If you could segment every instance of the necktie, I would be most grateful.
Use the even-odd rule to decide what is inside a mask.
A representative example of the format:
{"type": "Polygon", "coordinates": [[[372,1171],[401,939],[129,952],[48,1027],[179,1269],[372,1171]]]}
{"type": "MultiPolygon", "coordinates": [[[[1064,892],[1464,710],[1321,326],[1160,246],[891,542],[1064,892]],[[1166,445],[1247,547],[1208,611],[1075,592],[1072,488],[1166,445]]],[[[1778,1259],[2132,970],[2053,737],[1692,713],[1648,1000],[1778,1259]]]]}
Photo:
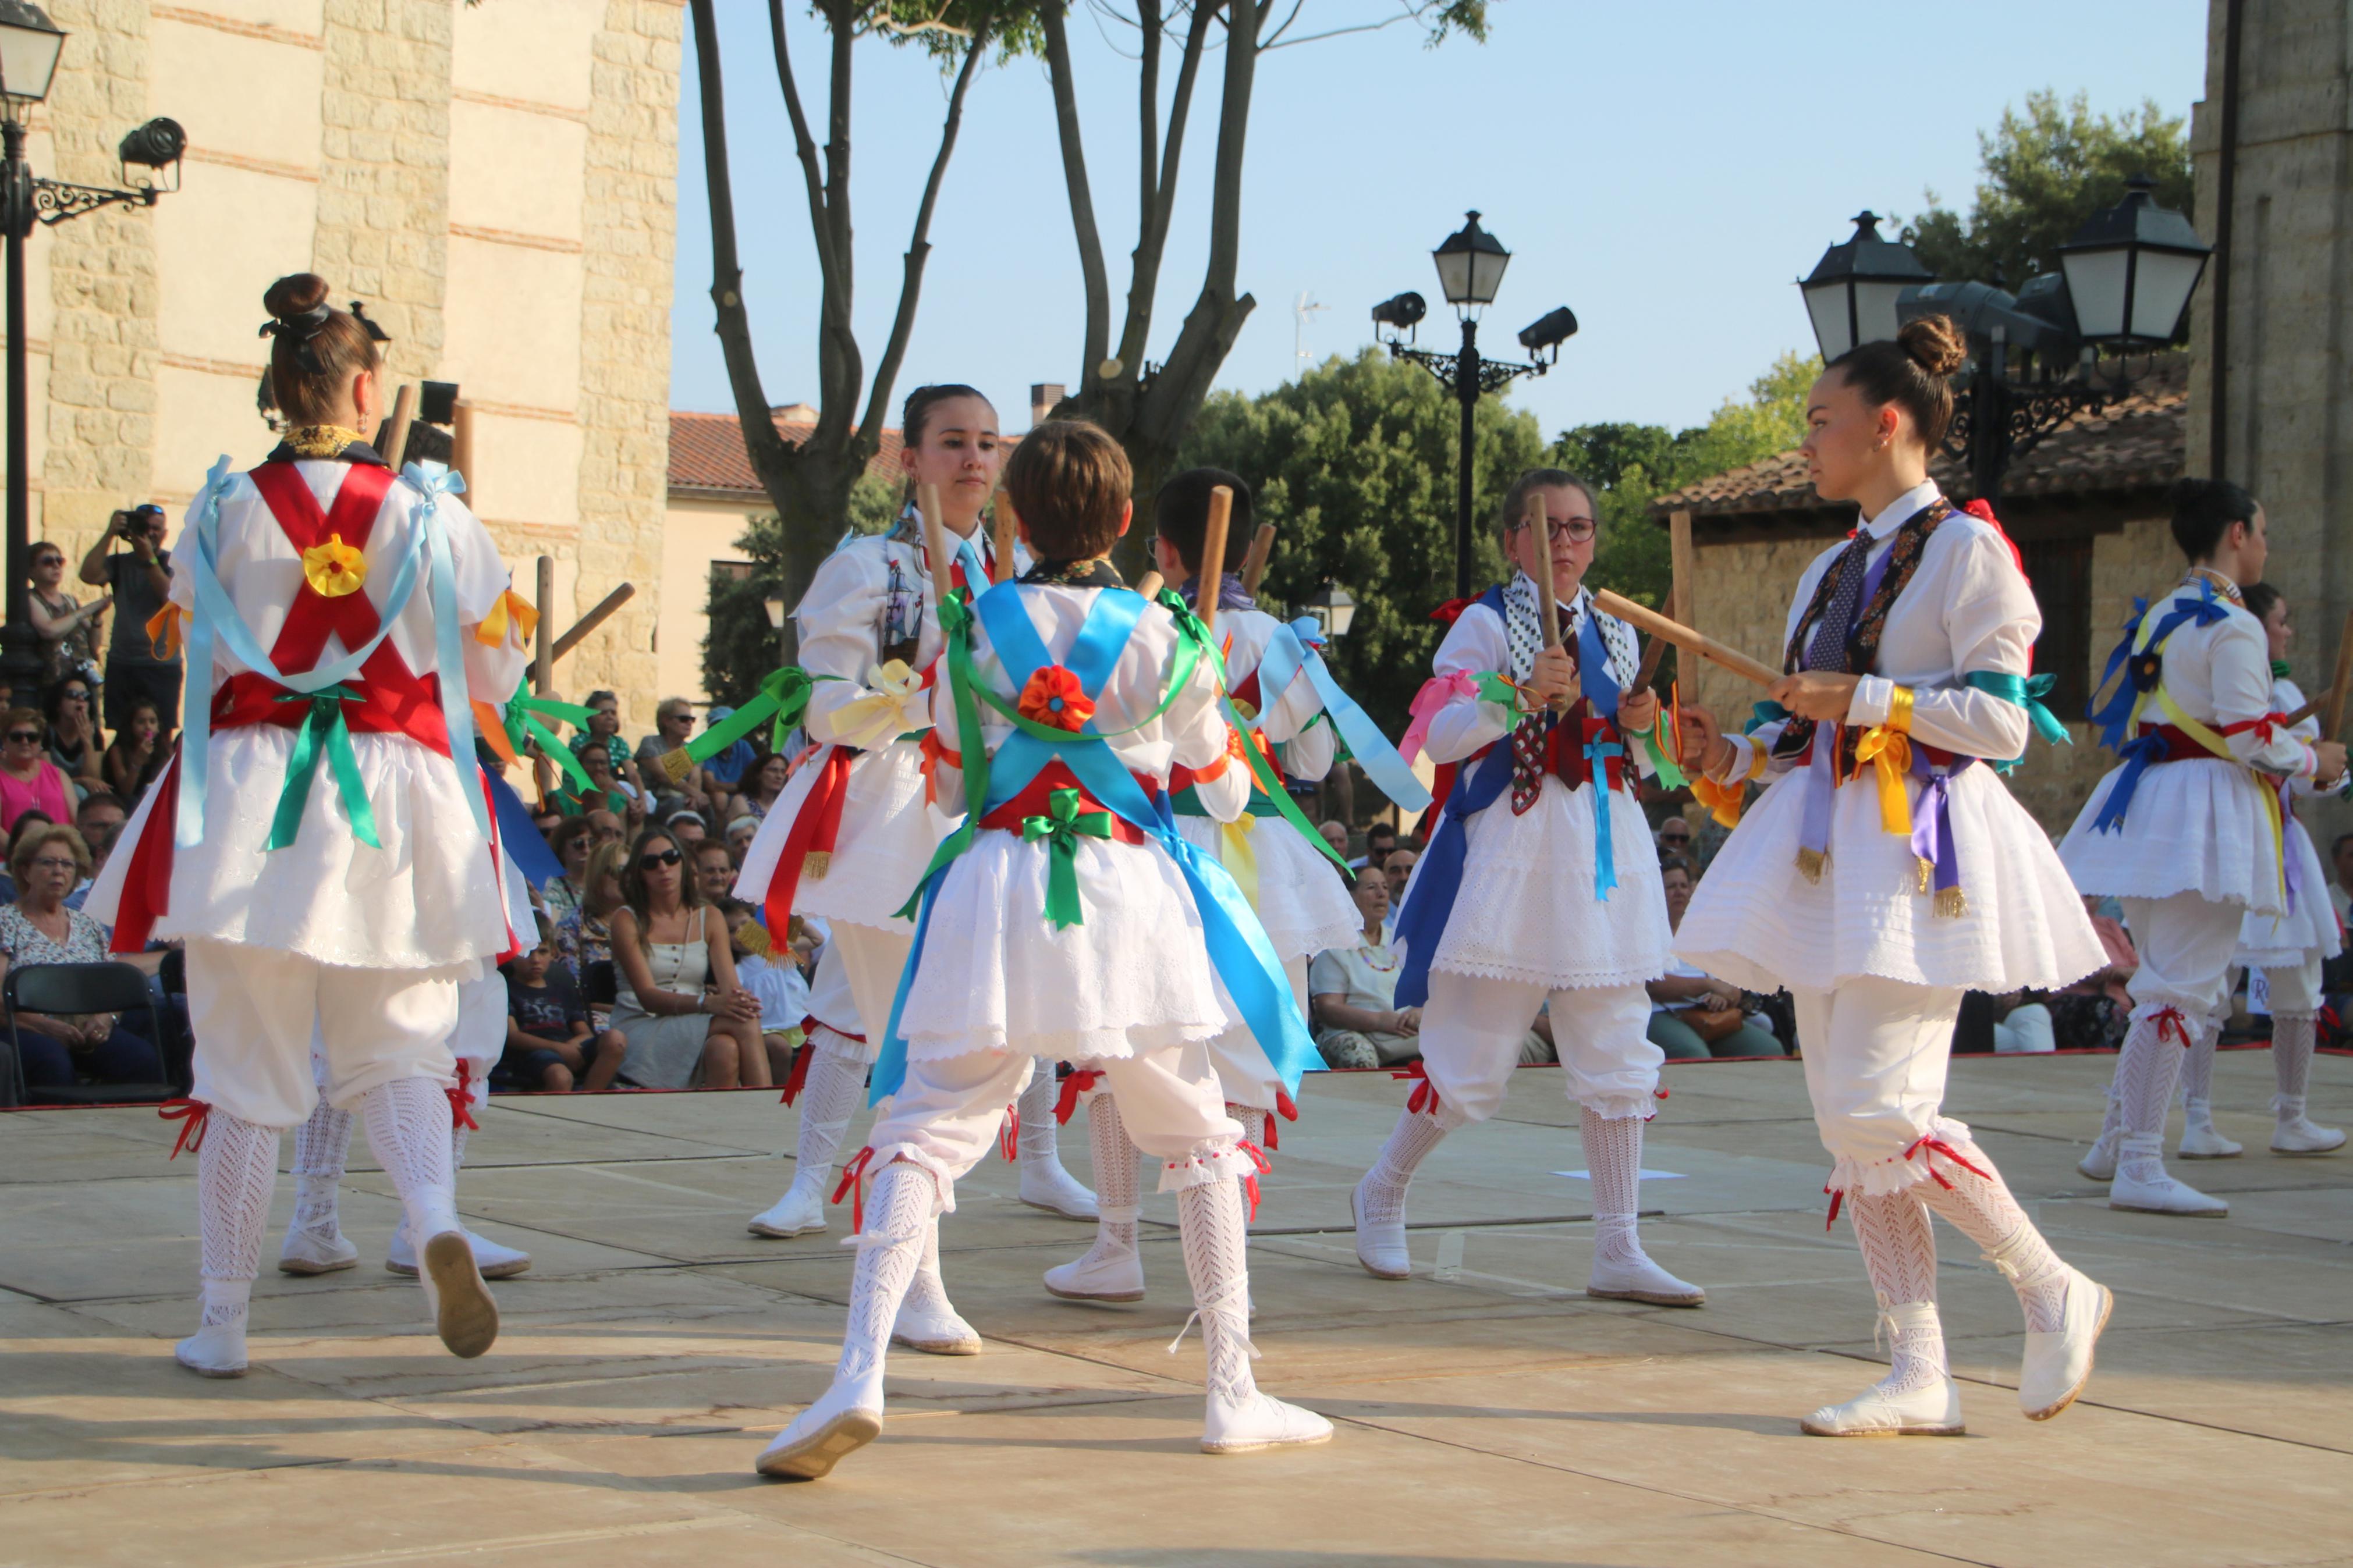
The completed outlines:
{"type": "Polygon", "coordinates": [[[1831,596],[1805,654],[1804,669],[1846,672],[1848,642],[1860,607],[1868,556],[1873,539],[1868,531],[1859,529],[1849,546],[1830,569],[1836,574],[1831,596]]]}

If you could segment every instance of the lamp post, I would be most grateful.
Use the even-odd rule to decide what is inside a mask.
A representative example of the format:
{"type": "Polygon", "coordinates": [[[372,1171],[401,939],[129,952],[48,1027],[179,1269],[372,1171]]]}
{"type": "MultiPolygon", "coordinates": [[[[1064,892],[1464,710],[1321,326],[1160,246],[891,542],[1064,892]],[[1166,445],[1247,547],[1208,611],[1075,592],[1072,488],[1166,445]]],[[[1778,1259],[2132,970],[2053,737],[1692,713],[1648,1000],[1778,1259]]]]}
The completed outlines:
{"type": "Polygon", "coordinates": [[[1480,226],[1478,211],[1466,213],[1466,224],[1432,252],[1446,301],[1457,309],[1461,335],[1460,350],[1451,354],[1411,347],[1417,323],[1427,314],[1427,301],[1417,291],[1399,294],[1372,309],[1377,336],[1395,357],[1419,364],[1455,395],[1461,411],[1456,523],[1456,595],[1466,598],[1471,591],[1473,530],[1472,519],[1476,405],[1481,395],[1499,391],[1520,375],[1545,374],[1557,359],[1558,345],[1578,330],[1575,315],[1564,305],[1521,331],[1518,341],[1533,356],[1529,363],[1482,359],[1477,349],[1478,313],[1493,300],[1511,254],[1480,226]]]}
{"type": "Polygon", "coordinates": [[[1346,635],[1352,624],[1356,606],[1353,597],[1344,589],[1327,580],[1320,588],[1305,596],[1303,605],[1305,614],[1315,620],[1327,637],[1338,637],[1346,635]]]}
{"type": "Polygon", "coordinates": [[[2175,341],[2211,253],[2184,215],[2154,205],[2152,180],[2136,174],[2118,205],[2092,215],[2060,250],[2061,270],[2035,275],[2015,294],[1989,282],[1936,280],[1908,247],[1879,237],[1873,213],[1859,214],[1853,237],[1827,249],[1812,273],[1799,283],[1823,358],[1828,363],[1860,343],[1893,339],[1904,322],[1930,313],[1949,315],[1966,336],[1970,355],[1946,449],[1967,463],[1974,497],[1997,504],[2008,465],[2079,412],[2098,410],[2132,389],[2124,355],[2159,350],[2175,341]],[[2117,356],[2112,374],[2094,379],[2102,352],[2117,356]]]}
{"type": "Polygon", "coordinates": [[[170,119],[155,119],[126,134],[118,150],[126,186],[132,166],[156,171],[154,179],[128,189],[85,186],[34,176],[26,162],[26,110],[47,96],[66,35],[30,0],[0,0],[0,234],[5,234],[6,444],[5,626],[0,626],[0,674],[21,693],[37,684],[41,668],[37,637],[29,622],[29,408],[25,243],[36,220],[49,226],[117,202],[153,207],[161,194],[178,190],[178,168],[187,140],[181,127],[170,119]],[[158,184],[168,170],[171,184],[158,184]]]}

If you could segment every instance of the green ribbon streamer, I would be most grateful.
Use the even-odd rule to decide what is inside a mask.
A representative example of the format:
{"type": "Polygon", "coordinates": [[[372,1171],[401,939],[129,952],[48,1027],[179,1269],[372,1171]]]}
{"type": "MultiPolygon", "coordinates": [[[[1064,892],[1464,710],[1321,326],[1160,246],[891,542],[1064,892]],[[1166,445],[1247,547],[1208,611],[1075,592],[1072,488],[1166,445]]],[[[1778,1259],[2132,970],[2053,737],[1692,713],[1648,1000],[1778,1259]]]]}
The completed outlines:
{"type": "Polygon", "coordinates": [[[784,667],[763,678],[754,696],[727,719],[691,740],[682,748],[692,763],[702,763],[751,733],[763,722],[772,720],[770,752],[783,752],[788,733],[802,723],[815,681],[839,679],[842,678],[814,674],[799,667],[784,667]]]}
{"type": "Polygon", "coordinates": [[[1048,920],[1060,930],[1083,923],[1074,863],[1080,836],[1109,840],[1113,836],[1112,815],[1107,811],[1081,812],[1081,791],[1072,787],[1053,789],[1048,795],[1049,815],[1024,817],[1021,833],[1025,843],[1046,838],[1050,854],[1048,891],[1045,910],[1048,920]]]}
{"type": "Polygon", "coordinates": [[[1506,678],[1497,672],[1482,672],[1475,679],[1481,700],[1503,707],[1516,715],[1521,711],[1522,690],[1506,678]]]}
{"type": "Polygon", "coordinates": [[[266,848],[273,851],[295,843],[322,749],[357,837],[371,848],[381,848],[371,805],[362,782],[343,708],[343,702],[361,700],[358,693],[340,683],[311,694],[286,693],[276,700],[280,702],[307,702],[310,710],[299,730],[266,848]]]}
{"type": "Polygon", "coordinates": [[[520,756],[534,743],[550,762],[582,789],[589,785],[587,774],[575,754],[550,728],[546,721],[567,722],[585,731],[594,710],[583,706],[532,695],[527,675],[502,708],[501,715],[511,747],[520,756]]]}
{"type": "Polygon", "coordinates": [[[1686,787],[1688,780],[1660,743],[1656,725],[1652,730],[1642,732],[1641,738],[1652,761],[1658,784],[1664,789],[1671,790],[1686,787]]]}
{"type": "Polygon", "coordinates": [[[911,921],[919,918],[923,892],[935,874],[967,849],[976,837],[979,803],[987,797],[989,766],[987,748],[982,742],[977,708],[972,694],[976,682],[971,667],[970,631],[973,620],[969,589],[953,589],[940,600],[936,612],[945,645],[951,698],[957,721],[967,808],[955,830],[943,841],[897,917],[911,921]]]}
{"type": "MultiPolygon", "coordinates": [[[[2027,710],[2033,731],[2050,744],[2072,744],[2071,735],[2042,701],[2055,685],[2055,675],[2046,673],[2028,678],[1995,671],[1970,672],[1965,679],[1967,685],[2027,710]]],[[[2024,762],[2023,752],[2018,758],[1987,761],[1999,773],[2008,773],[2024,762]]]]}

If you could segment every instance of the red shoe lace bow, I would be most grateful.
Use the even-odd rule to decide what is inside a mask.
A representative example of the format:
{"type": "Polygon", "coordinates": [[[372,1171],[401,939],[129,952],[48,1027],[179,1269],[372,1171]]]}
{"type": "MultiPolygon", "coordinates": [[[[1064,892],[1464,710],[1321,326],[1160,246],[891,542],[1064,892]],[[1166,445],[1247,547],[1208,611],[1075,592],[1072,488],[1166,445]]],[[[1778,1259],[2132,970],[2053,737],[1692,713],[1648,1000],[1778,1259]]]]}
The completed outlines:
{"type": "Polygon", "coordinates": [[[2177,1007],[2167,1006],[2154,1016],[2157,1021],[2158,1037],[2161,1040],[2170,1032],[2183,1049],[2188,1050],[2192,1044],[2187,1026],[2185,1015],[2177,1007]]]}
{"type": "Polygon", "coordinates": [[[862,1149],[843,1166],[840,1179],[831,1196],[830,1202],[838,1205],[847,1194],[853,1197],[853,1231],[862,1232],[863,1181],[875,1152],[870,1144],[862,1149]]]}
{"type": "Polygon", "coordinates": [[[444,1090],[451,1105],[453,1132],[460,1127],[479,1131],[479,1124],[471,1115],[470,1086],[471,1079],[470,1063],[463,1058],[457,1061],[457,1084],[444,1090]]]}
{"type": "Polygon", "coordinates": [[[1440,1095],[1434,1082],[1429,1079],[1424,1064],[1418,1059],[1404,1069],[1391,1071],[1393,1079],[1416,1081],[1416,1086],[1409,1100],[1407,1108],[1409,1112],[1425,1112],[1435,1117],[1440,1106],[1440,1095]]]}
{"type": "Polygon", "coordinates": [[[1984,1179],[1991,1180],[1991,1173],[1972,1164],[1947,1143],[1931,1135],[1924,1135],[1905,1151],[1904,1157],[1907,1162],[1916,1155],[1922,1155],[1922,1163],[1929,1176],[1947,1190],[1953,1190],[1953,1184],[1935,1165],[1933,1156],[1936,1154],[1984,1179]]]}
{"type": "Polygon", "coordinates": [[[1255,1172],[1246,1173],[1240,1177],[1242,1188],[1248,1198],[1248,1220],[1254,1223],[1261,1200],[1261,1193],[1258,1175],[1270,1173],[1272,1165],[1261,1149],[1247,1140],[1238,1142],[1237,1148],[1250,1158],[1256,1168],[1255,1172]]]}
{"type": "Polygon", "coordinates": [[[159,1106],[159,1118],[168,1121],[179,1121],[182,1124],[168,1159],[175,1159],[184,1148],[192,1152],[199,1151],[203,1143],[212,1106],[207,1102],[191,1098],[174,1098],[159,1106]]]}
{"type": "Polygon", "coordinates": [[[1018,1148],[1019,1116],[1017,1104],[1008,1103],[1005,1120],[1001,1124],[998,1142],[1001,1156],[1008,1163],[1018,1161],[1018,1148]]]}
{"type": "Polygon", "coordinates": [[[1081,1096],[1094,1089],[1104,1077],[1101,1070],[1092,1068],[1077,1068],[1062,1080],[1053,1114],[1058,1124],[1067,1125],[1076,1109],[1081,1096]]]}

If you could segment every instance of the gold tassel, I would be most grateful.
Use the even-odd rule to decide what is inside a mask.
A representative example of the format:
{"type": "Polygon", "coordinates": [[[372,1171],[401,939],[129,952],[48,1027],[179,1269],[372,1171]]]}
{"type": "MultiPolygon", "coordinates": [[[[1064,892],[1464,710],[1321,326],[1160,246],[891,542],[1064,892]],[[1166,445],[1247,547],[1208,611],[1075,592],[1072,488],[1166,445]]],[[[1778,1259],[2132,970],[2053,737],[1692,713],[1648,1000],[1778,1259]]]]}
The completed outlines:
{"type": "Polygon", "coordinates": [[[1968,906],[1963,889],[1957,885],[1938,891],[1935,897],[1934,910],[1937,917],[1958,918],[1968,913],[1968,906]]]}
{"type": "Polygon", "coordinates": [[[803,861],[802,878],[807,880],[823,879],[829,871],[832,851],[814,850],[807,854],[803,861]]]}
{"type": "Polygon", "coordinates": [[[1796,864],[1801,874],[1811,883],[1817,884],[1820,881],[1828,857],[1827,852],[1801,847],[1798,851],[1796,864]]]}
{"type": "Polygon", "coordinates": [[[1933,884],[1933,863],[1923,858],[1915,857],[1916,891],[1922,894],[1930,893],[1933,884]]]}
{"type": "Polygon", "coordinates": [[[667,776],[672,783],[683,783],[694,765],[685,748],[679,748],[661,753],[659,763],[667,776]]]}
{"type": "Polygon", "coordinates": [[[774,951],[768,931],[755,921],[748,921],[737,931],[733,940],[749,955],[766,957],[774,951]]]}

